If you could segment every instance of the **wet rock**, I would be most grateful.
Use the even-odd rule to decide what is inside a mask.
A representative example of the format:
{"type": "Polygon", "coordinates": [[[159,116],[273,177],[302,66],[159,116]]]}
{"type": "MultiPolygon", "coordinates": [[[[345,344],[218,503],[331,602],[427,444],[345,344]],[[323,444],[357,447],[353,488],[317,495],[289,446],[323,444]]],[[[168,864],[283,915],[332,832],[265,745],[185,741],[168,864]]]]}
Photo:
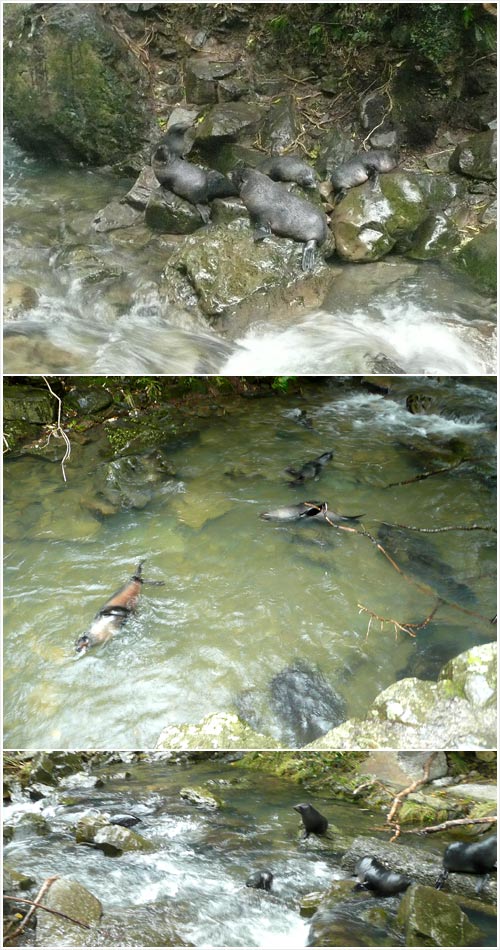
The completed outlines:
{"type": "Polygon", "coordinates": [[[436,213],[430,215],[417,229],[412,238],[410,246],[405,255],[412,259],[425,260],[439,258],[459,247],[461,242],[461,237],[458,229],[446,214],[436,213]]]}
{"type": "Polygon", "coordinates": [[[218,81],[234,74],[237,68],[236,64],[231,62],[210,62],[205,59],[194,57],[186,61],[184,69],[184,80],[186,101],[197,104],[217,103],[218,99],[218,81]]]}
{"type": "Polygon", "coordinates": [[[86,245],[68,245],[56,254],[54,264],[55,269],[65,271],[71,274],[72,280],[79,280],[83,285],[99,283],[120,278],[124,272],[119,265],[104,262],[98,255],[93,253],[86,245]]]}
{"type": "Polygon", "coordinates": [[[492,181],[496,179],[496,133],[493,129],[472,136],[464,142],[457,146],[450,159],[450,170],[474,179],[478,179],[486,181],[492,181]]]}
{"type": "Polygon", "coordinates": [[[158,188],[158,182],[152,168],[145,165],[136,181],[132,187],[121,200],[123,202],[139,210],[145,210],[152,192],[158,188]]]}
{"type": "Polygon", "coordinates": [[[224,803],[220,798],[214,795],[204,787],[200,786],[198,787],[185,787],[180,790],[180,797],[195,805],[214,810],[222,808],[224,803]]]}
{"type": "Polygon", "coordinates": [[[5,864],[3,870],[3,881],[4,891],[10,894],[28,891],[35,887],[36,883],[36,879],[5,864]]]}
{"type": "Polygon", "coordinates": [[[115,230],[132,227],[140,223],[142,219],[141,212],[130,204],[126,204],[116,201],[112,201],[97,213],[93,219],[92,224],[95,231],[99,233],[105,233],[115,230]]]}
{"type": "Polygon", "coordinates": [[[158,185],[151,193],[145,210],[145,224],[154,230],[171,234],[190,234],[202,227],[205,223],[195,205],[169,191],[165,188],[158,185]]]}
{"type": "Polygon", "coordinates": [[[423,195],[414,177],[403,172],[382,174],[377,184],[369,182],[351,189],[335,209],[331,224],[339,257],[345,260],[361,262],[379,260],[391,251],[398,241],[412,236],[428,214],[423,195]]]}
{"type": "MultiPolygon", "coordinates": [[[[50,909],[59,911],[92,927],[97,927],[100,921],[102,913],[102,906],[100,901],[80,883],[69,879],[60,877],[54,881],[48,891],[44,894],[43,903],[50,909]]],[[[37,912],[36,945],[41,947],[52,946],[56,947],[63,946],[89,946],[92,936],[89,931],[69,921],[49,913],[44,913],[40,908],[37,912]]]]}
{"type": "Polygon", "coordinates": [[[497,261],[497,230],[489,230],[479,234],[461,248],[454,257],[455,266],[470,277],[478,290],[487,293],[495,293],[497,281],[496,267],[497,261]]]}
{"type": "Polygon", "coordinates": [[[175,930],[172,924],[172,910],[169,902],[162,901],[157,902],[150,901],[146,904],[141,905],[139,914],[137,906],[107,906],[105,916],[99,927],[100,937],[104,946],[169,947],[177,947],[192,946],[191,942],[186,942],[175,930]]]}
{"type": "Polygon", "coordinates": [[[329,179],[334,169],[339,165],[350,159],[358,150],[357,144],[353,139],[344,129],[334,128],[321,138],[319,155],[315,166],[318,174],[322,179],[329,179]]]}
{"type": "Polygon", "coordinates": [[[4,283],[3,292],[3,312],[4,320],[14,320],[23,314],[37,306],[39,299],[37,291],[32,287],[19,281],[8,281],[4,283]]]}
{"type": "Polygon", "coordinates": [[[74,355],[53,343],[42,339],[29,339],[29,329],[23,334],[5,339],[3,345],[4,371],[13,374],[25,373],[28,365],[31,373],[68,372],[74,371],[74,355]]]}
{"type": "Polygon", "coordinates": [[[33,836],[47,836],[51,830],[48,820],[41,815],[33,812],[29,812],[24,814],[20,817],[19,821],[15,827],[13,836],[16,841],[25,838],[30,838],[33,836]]]}
{"type": "Polygon", "coordinates": [[[280,672],[272,679],[270,685],[271,707],[282,725],[284,741],[293,745],[303,745],[324,733],[335,724],[342,722],[345,718],[345,704],[342,698],[335,692],[322,674],[305,663],[299,661],[280,672]]]}
{"type": "Polygon", "coordinates": [[[208,231],[190,236],[171,256],[164,274],[164,285],[167,295],[174,297],[177,275],[194,291],[202,312],[213,318],[255,294],[289,283],[295,277],[298,282],[305,282],[300,263],[303,244],[272,236],[261,242],[254,243],[250,226],[246,225],[241,228],[216,226],[208,231]]]}
{"type": "Polygon", "coordinates": [[[445,748],[449,749],[472,748],[494,748],[496,741],[496,643],[488,643],[465,652],[445,667],[436,683],[410,678],[400,680],[379,694],[364,720],[349,720],[308,745],[308,749],[373,749],[378,748],[411,749],[445,748]],[[475,700],[476,690],[479,695],[479,703],[475,700]]]}
{"type": "Polygon", "coordinates": [[[98,814],[94,815],[85,815],[80,818],[74,828],[75,839],[78,844],[88,844],[93,843],[97,832],[108,825],[108,820],[105,815],[98,814]]]}
{"type": "Polygon", "coordinates": [[[219,148],[223,142],[237,142],[243,135],[252,135],[257,129],[263,114],[262,107],[256,104],[251,104],[244,102],[232,102],[214,106],[197,126],[195,144],[209,155],[219,148]]]}
{"type": "Polygon", "coordinates": [[[296,141],[298,133],[298,119],[294,96],[281,95],[272,102],[262,125],[261,137],[265,149],[272,154],[280,154],[290,147],[296,141]]]}
{"type": "Polygon", "coordinates": [[[27,150],[57,160],[104,164],[124,160],[124,146],[130,154],[141,146],[149,120],[149,110],[144,108],[150,80],[146,67],[104,19],[97,5],[48,4],[41,16],[24,8],[12,9],[4,24],[6,43],[4,64],[5,116],[14,139],[27,150]],[[37,62],[37,70],[26,70],[26,62],[37,62]]]}
{"type": "Polygon", "coordinates": [[[481,931],[471,923],[454,898],[434,888],[421,885],[417,885],[410,888],[403,896],[397,916],[397,922],[404,931],[406,946],[425,947],[429,946],[446,947],[469,946],[481,943],[481,931]]]}
{"type": "Polygon", "coordinates": [[[210,749],[272,749],[279,748],[280,744],[265,736],[256,733],[239,720],[235,714],[227,713],[217,713],[206,716],[199,724],[170,725],[165,727],[159,737],[154,750],[193,749],[205,750],[210,749]]]}
{"type": "Polygon", "coordinates": [[[145,852],[155,850],[155,844],[141,835],[127,828],[116,825],[106,824],[97,830],[94,835],[92,841],[95,847],[101,850],[106,854],[110,856],[118,855],[124,852],[136,851],[145,852]]]}
{"type": "Polygon", "coordinates": [[[64,398],[64,405],[65,409],[72,409],[86,414],[95,415],[99,414],[106,410],[113,402],[113,395],[107,390],[99,387],[83,387],[77,386],[69,393],[64,398]]]}
{"type": "Polygon", "coordinates": [[[46,388],[36,388],[29,386],[10,386],[6,384],[3,389],[3,418],[8,421],[20,421],[31,424],[42,425],[50,424],[54,421],[56,408],[56,400],[46,388]]]}

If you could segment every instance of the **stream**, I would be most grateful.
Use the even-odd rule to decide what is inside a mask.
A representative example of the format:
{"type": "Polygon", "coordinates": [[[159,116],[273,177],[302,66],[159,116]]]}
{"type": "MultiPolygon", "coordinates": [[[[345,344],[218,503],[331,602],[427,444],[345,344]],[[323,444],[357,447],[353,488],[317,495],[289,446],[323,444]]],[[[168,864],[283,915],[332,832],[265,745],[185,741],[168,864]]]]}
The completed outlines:
{"type": "Polygon", "coordinates": [[[21,314],[6,322],[4,353],[4,372],[77,373],[147,373],[204,373],[239,374],[292,372],[333,374],[370,372],[381,353],[406,373],[485,374],[496,373],[496,308],[492,299],[481,296],[458,274],[449,275],[434,263],[409,262],[393,256],[376,265],[341,266],[341,280],[335,280],[322,309],[298,314],[285,303],[264,320],[257,311],[241,328],[237,320],[222,333],[180,307],[166,303],[161,293],[161,275],[171,249],[182,237],[153,235],[145,228],[130,236],[126,229],[100,234],[91,229],[92,218],[109,200],[122,198],[132,183],[97,170],[60,168],[26,156],[6,135],[4,146],[4,279],[8,299],[11,282],[29,286],[37,294],[21,314]],[[100,278],[78,276],[90,255],[90,272],[100,271],[100,278]],[[386,284],[388,266],[394,273],[386,284]]]}
{"type": "Polygon", "coordinates": [[[387,396],[371,392],[354,379],[334,379],[298,394],[274,394],[269,398],[216,397],[203,412],[191,407],[186,434],[167,440],[163,451],[152,457],[161,474],[125,455],[109,464],[96,429],[74,449],[64,484],[59,461],[8,457],[5,464],[4,549],[4,731],[6,748],[153,748],[164,725],[196,723],[213,712],[237,712],[255,729],[289,748],[304,745],[336,724],[327,712],[305,712],[310,694],[327,705],[333,692],[343,707],[343,718],[362,717],[379,692],[405,675],[435,680],[445,662],[470,647],[494,639],[496,535],[488,530],[456,530],[427,534],[413,530],[477,524],[485,528],[495,525],[496,380],[484,378],[430,380],[400,376],[387,396]],[[103,647],[76,658],[73,644],[112,593],[128,579],[140,558],[145,558],[144,577],[165,583],[163,587],[144,587],[137,614],[103,647]],[[313,520],[280,524],[261,520],[258,514],[282,505],[327,500],[330,509],[349,515],[363,514],[360,524],[370,537],[313,520]],[[286,470],[330,451],[334,453],[315,480],[291,486],[286,470]],[[128,494],[121,508],[100,514],[101,488],[113,494],[117,469],[128,494]],[[382,617],[423,625],[413,637],[370,619],[360,606],[382,617]],[[428,411],[413,415],[405,408],[406,397],[430,399],[428,411]],[[400,574],[369,538],[378,540],[405,573],[400,574]],[[431,621],[425,624],[438,599],[442,601],[431,621]]]}
{"type": "MultiPolygon", "coordinates": [[[[4,808],[4,823],[14,836],[4,850],[5,865],[35,879],[38,885],[52,873],[80,882],[104,904],[98,936],[78,931],[82,946],[170,946],[175,934],[180,946],[295,948],[306,947],[310,921],[299,914],[299,902],[307,893],[325,890],[331,882],[350,876],[340,864],[347,836],[376,835],[381,815],[349,804],[309,795],[292,783],[270,775],[241,770],[228,763],[169,764],[165,762],[127,763],[91,769],[92,776],[105,780],[102,788],[92,788],[81,772],[62,781],[62,787],[37,802],[18,801],[4,808]],[[74,841],[74,824],[85,815],[125,813],[141,818],[133,830],[155,844],[151,852],[130,851],[114,857],[74,841]],[[330,842],[300,840],[300,821],[292,806],[301,800],[310,802],[335,825],[330,842]],[[204,786],[225,802],[219,810],[194,805],[179,796],[182,787],[204,786]],[[254,870],[270,869],[275,876],[270,893],[244,887],[246,879],[254,870]],[[342,835],[342,845],[335,843],[335,833],[342,835]],[[44,827],[36,816],[47,819],[44,827]]],[[[339,946],[399,946],[402,940],[391,925],[401,897],[379,898],[367,893],[363,899],[343,902],[339,922],[339,946]]],[[[475,912],[472,919],[483,931],[483,946],[495,946],[495,919],[475,912]]],[[[411,846],[440,855],[443,843],[412,836],[411,846]]]]}

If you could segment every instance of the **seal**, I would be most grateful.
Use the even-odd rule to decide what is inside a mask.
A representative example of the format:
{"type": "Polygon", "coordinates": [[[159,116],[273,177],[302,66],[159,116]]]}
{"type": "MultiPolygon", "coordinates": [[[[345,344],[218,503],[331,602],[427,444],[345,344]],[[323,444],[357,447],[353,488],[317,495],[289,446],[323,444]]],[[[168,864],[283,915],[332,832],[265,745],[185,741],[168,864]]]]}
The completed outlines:
{"type": "Polygon", "coordinates": [[[109,818],[109,823],[115,825],[119,825],[123,827],[131,827],[135,825],[141,821],[141,819],[133,815],[128,814],[124,813],[123,814],[119,813],[119,814],[114,815],[109,818]]]}
{"type": "Polygon", "coordinates": [[[134,573],[126,584],[113,594],[95,616],[88,631],[76,640],[76,653],[80,656],[84,655],[92,647],[106,643],[136,610],[143,582],[156,586],[163,586],[163,581],[145,581],[142,576],[142,566],[145,561],[140,561],[134,573]]]}
{"type": "Polygon", "coordinates": [[[247,887],[269,891],[271,890],[273,879],[273,874],[269,871],[266,870],[262,871],[257,871],[250,875],[246,882],[247,887]]]}
{"type": "Polygon", "coordinates": [[[206,204],[215,197],[228,197],[237,195],[236,187],[227,177],[216,171],[206,170],[183,159],[171,155],[166,145],[161,144],[156,147],[152,157],[152,166],[154,174],[160,185],[194,205],[204,223],[207,223],[210,217],[210,210],[206,204]]]}
{"type": "Polygon", "coordinates": [[[288,182],[295,182],[304,188],[316,188],[316,174],[313,168],[299,157],[292,155],[287,156],[274,156],[266,159],[258,165],[258,170],[267,175],[275,181],[288,182]]]}
{"type": "Polygon", "coordinates": [[[372,891],[380,896],[391,896],[406,891],[412,882],[411,880],[403,875],[388,869],[375,857],[364,856],[356,865],[356,873],[358,878],[358,882],[355,889],[366,889],[372,891]]]}
{"type": "Polygon", "coordinates": [[[338,165],[331,174],[330,179],[337,193],[336,202],[342,199],[350,188],[363,184],[369,179],[376,181],[379,173],[385,173],[391,171],[397,166],[398,162],[394,155],[386,150],[372,150],[368,152],[362,152],[345,162],[338,165]]]}
{"type": "Polygon", "coordinates": [[[299,470],[292,467],[288,467],[284,470],[292,476],[291,486],[302,484],[308,479],[312,478],[317,479],[324,465],[333,458],[333,452],[329,451],[324,453],[315,459],[305,463],[299,470]]]}
{"type": "Polygon", "coordinates": [[[260,513],[259,517],[264,520],[282,522],[290,522],[308,519],[324,520],[330,523],[336,524],[349,523],[356,523],[363,515],[348,516],[336,512],[328,507],[328,502],[307,501],[292,505],[287,505],[265,512],[260,513]]]}
{"type": "Polygon", "coordinates": [[[292,807],[301,815],[304,828],[304,833],[303,838],[305,839],[311,834],[315,834],[319,836],[326,834],[328,826],[328,820],[309,803],[303,803],[292,807]]]}
{"type": "Polygon", "coordinates": [[[292,194],[281,184],[273,181],[266,175],[255,169],[245,167],[232,171],[231,176],[234,183],[255,227],[254,234],[254,241],[261,241],[272,232],[280,236],[290,238],[305,243],[302,258],[302,269],[308,271],[314,269],[315,249],[325,241],[328,235],[328,226],[326,216],[323,212],[305,199],[292,194]]]}
{"type": "Polygon", "coordinates": [[[476,841],[470,842],[452,842],[446,849],[443,856],[443,869],[435,884],[436,889],[441,889],[445,883],[450,872],[477,874],[482,876],[476,888],[476,892],[480,893],[487,881],[489,873],[497,866],[497,835],[495,833],[488,836],[483,836],[476,841]]]}
{"type": "Polygon", "coordinates": [[[193,125],[191,119],[175,123],[168,127],[165,134],[157,144],[164,146],[172,157],[183,158],[190,149],[191,145],[186,140],[186,133],[193,125]]]}

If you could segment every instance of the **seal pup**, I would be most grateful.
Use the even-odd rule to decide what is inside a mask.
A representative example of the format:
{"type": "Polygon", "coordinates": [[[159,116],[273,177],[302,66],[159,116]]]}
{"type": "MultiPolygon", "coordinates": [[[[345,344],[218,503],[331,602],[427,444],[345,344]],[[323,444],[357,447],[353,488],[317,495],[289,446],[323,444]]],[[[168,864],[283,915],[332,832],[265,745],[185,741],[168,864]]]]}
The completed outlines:
{"type": "Polygon", "coordinates": [[[269,891],[271,890],[273,879],[273,874],[269,871],[266,870],[262,871],[257,871],[250,875],[246,882],[247,887],[269,891]]]}
{"type": "Polygon", "coordinates": [[[381,896],[391,896],[406,891],[412,882],[410,879],[399,873],[393,871],[385,867],[377,858],[373,857],[365,856],[357,864],[355,869],[358,879],[356,889],[367,889],[381,896]]]}
{"type": "Polygon", "coordinates": [[[144,581],[142,574],[142,566],[145,561],[140,561],[134,573],[126,584],[113,594],[95,616],[88,631],[77,639],[75,647],[76,653],[80,656],[84,655],[92,647],[106,643],[136,610],[143,582],[156,586],[163,586],[163,581],[144,581]]]}
{"type": "Polygon", "coordinates": [[[221,173],[213,170],[206,170],[183,159],[173,156],[169,151],[167,146],[160,143],[153,152],[151,164],[156,178],[161,186],[194,205],[204,223],[208,223],[210,216],[210,210],[206,204],[215,197],[228,197],[237,195],[236,189],[232,182],[221,173]]]}
{"type": "Polygon", "coordinates": [[[495,833],[488,836],[482,836],[479,840],[471,842],[452,842],[446,849],[443,856],[443,869],[435,884],[436,889],[441,889],[445,883],[450,872],[477,874],[482,876],[476,887],[476,892],[480,893],[487,881],[489,873],[496,868],[497,860],[497,835],[495,833]]]}
{"type": "Polygon", "coordinates": [[[303,803],[292,807],[301,815],[304,828],[303,840],[311,834],[315,834],[321,836],[326,834],[328,826],[328,820],[309,803],[303,803]]]}
{"type": "Polygon", "coordinates": [[[308,479],[312,478],[317,479],[324,465],[333,458],[333,452],[327,451],[318,457],[305,463],[299,470],[292,467],[288,467],[284,470],[293,477],[290,483],[292,486],[304,483],[308,479]]]}
{"type": "Polygon", "coordinates": [[[302,257],[302,270],[307,271],[314,269],[315,249],[327,239],[328,233],[327,218],[323,211],[303,198],[293,195],[281,184],[273,181],[266,175],[255,169],[246,167],[232,171],[231,177],[247,210],[254,225],[254,241],[259,242],[272,232],[280,236],[294,239],[305,244],[302,257]]]}
{"type": "Polygon", "coordinates": [[[307,501],[292,505],[282,506],[269,511],[260,513],[259,517],[264,520],[282,522],[291,522],[306,519],[310,519],[325,520],[334,524],[351,523],[357,523],[363,514],[353,516],[349,516],[338,513],[328,507],[328,502],[307,501]]]}
{"type": "Polygon", "coordinates": [[[313,168],[299,157],[293,155],[273,156],[258,164],[258,170],[267,175],[274,181],[289,182],[295,182],[304,188],[316,188],[316,174],[313,168]]]}
{"type": "Polygon", "coordinates": [[[394,155],[386,150],[372,150],[368,152],[362,152],[336,167],[331,174],[330,180],[337,193],[335,203],[341,200],[350,188],[363,184],[369,179],[376,182],[379,174],[391,171],[397,166],[398,161],[394,155]]]}

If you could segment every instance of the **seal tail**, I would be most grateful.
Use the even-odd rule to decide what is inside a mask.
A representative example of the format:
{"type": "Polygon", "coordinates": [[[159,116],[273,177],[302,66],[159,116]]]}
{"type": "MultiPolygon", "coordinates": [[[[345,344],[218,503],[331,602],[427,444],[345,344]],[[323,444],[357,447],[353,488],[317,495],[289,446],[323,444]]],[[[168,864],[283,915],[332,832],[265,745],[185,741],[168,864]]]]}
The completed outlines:
{"type": "Polygon", "coordinates": [[[143,565],[145,562],[145,558],[139,561],[134,573],[130,579],[139,583],[143,584],[142,569],[143,565]]]}

